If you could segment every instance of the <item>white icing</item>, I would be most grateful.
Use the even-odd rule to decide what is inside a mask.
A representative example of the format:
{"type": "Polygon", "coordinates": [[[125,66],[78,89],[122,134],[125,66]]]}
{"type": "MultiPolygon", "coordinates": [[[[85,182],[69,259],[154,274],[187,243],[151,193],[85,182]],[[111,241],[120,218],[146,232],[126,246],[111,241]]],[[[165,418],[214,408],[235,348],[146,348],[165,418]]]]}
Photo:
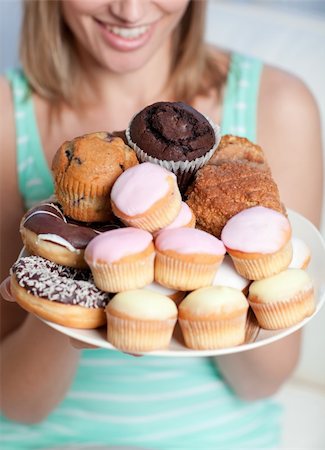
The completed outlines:
{"type": "Polygon", "coordinates": [[[248,307],[248,303],[246,298],[240,290],[229,287],[221,286],[214,286],[212,287],[207,287],[196,290],[187,295],[183,301],[179,304],[179,310],[186,311],[198,317],[213,314],[224,313],[228,313],[238,309],[248,307]]]}
{"type": "Polygon", "coordinates": [[[311,254],[310,250],[306,243],[302,240],[296,237],[292,237],[292,240],[293,254],[291,262],[289,266],[289,268],[297,268],[301,269],[309,258],[310,258],[311,254]]]}
{"type": "Polygon", "coordinates": [[[226,255],[221,265],[218,269],[212,284],[215,286],[226,286],[241,290],[242,290],[249,284],[249,280],[241,276],[236,270],[230,256],[226,255]]]}
{"type": "Polygon", "coordinates": [[[80,252],[81,251],[77,249],[71,245],[68,241],[61,237],[57,235],[53,234],[39,234],[37,237],[37,241],[43,240],[44,241],[49,241],[60,245],[66,248],[70,251],[79,254],[80,252]]]}
{"type": "Polygon", "coordinates": [[[261,301],[267,303],[271,303],[279,301],[287,301],[298,293],[312,289],[313,285],[311,278],[306,271],[299,269],[288,269],[274,276],[261,280],[253,282],[249,288],[249,298],[252,296],[256,296],[261,301]]]}
{"type": "Polygon", "coordinates": [[[145,320],[162,320],[177,317],[177,308],[174,302],[166,296],[147,290],[142,290],[132,290],[126,291],[116,294],[110,302],[107,308],[108,312],[111,309],[135,318],[145,320]]]}

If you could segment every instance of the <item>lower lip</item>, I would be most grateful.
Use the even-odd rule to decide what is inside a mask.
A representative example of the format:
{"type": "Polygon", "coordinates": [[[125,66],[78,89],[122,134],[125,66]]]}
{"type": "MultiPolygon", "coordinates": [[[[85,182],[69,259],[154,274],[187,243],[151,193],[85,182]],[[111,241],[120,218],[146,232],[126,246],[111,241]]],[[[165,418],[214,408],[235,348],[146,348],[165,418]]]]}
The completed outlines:
{"type": "Polygon", "coordinates": [[[96,21],[96,22],[100,28],[105,40],[109,45],[111,47],[119,51],[125,52],[129,51],[133,51],[138,49],[145,45],[148,41],[153,33],[154,25],[151,25],[146,32],[137,37],[129,39],[124,38],[112,32],[104,25],[100,22],[96,21]]]}

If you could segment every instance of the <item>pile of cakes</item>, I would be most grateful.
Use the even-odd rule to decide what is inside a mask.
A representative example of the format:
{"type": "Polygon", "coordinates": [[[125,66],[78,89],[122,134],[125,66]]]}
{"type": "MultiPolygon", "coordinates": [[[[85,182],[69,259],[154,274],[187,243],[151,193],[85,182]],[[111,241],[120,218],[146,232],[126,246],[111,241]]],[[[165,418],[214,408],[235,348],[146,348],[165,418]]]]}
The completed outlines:
{"type": "Polygon", "coordinates": [[[305,269],[310,258],[309,250],[303,242],[292,238],[291,227],[261,148],[246,140],[230,136],[220,139],[218,127],[194,109],[181,103],[160,102],[143,109],[132,120],[126,134],[129,146],[120,138],[107,133],[92,133],[62,144],[53,161],[56,200],[32,207],[23,217],[20,230],[26,249],[31,255],[19,259],[11,268],[12,290],[21,306],[45,319],[67,326],[82,328],[95,328],[107,324],[107,340],[116,347],[126,352],[144,352],[168,347],[178,320],[186,346],[195,349],[216,349],[242,344],[245,340],[248,308],[252,308],[261,327],[272,330],[288,327],[311,315],[315,308],[313,284],[305,269]]]}

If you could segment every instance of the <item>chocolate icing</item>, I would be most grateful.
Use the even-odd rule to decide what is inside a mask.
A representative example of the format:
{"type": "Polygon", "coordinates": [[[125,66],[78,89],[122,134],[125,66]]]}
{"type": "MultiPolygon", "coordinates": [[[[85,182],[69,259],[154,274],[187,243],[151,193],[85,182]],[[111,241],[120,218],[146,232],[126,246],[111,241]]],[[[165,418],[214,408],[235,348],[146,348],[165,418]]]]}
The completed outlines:
{"type": "Polygon", "coordinates": [[[80,270],[60,265],[53,262],[37,256],[21,257],[11,268],[11,274],[14,274],[19,285],[25,289],[28,293],[48,300],[66,304],[82,306],[88,308],[104,308],[107,304],[110,298],[109,294],[100,290],[95,286],[91,272],[87,270],[80,270]]]}
{"type": "MultiPolygon", "coordinates": [[[[57,205],[50,203],[46,203],[33,208],[27,212],[23,221],[22,226],[38,235],[43,234],[51,234],[59,236],[67,241],[76,249],[85,249],[89,242],[98,234],[112,229],[119,228],[119,225],[114,223],[104,224],[100,223],[98,224],[92,223],[86,224],[71,220],[67,220],[57,205]]],[[[51,241],[50,238],[45,240],[51,241]]]]}

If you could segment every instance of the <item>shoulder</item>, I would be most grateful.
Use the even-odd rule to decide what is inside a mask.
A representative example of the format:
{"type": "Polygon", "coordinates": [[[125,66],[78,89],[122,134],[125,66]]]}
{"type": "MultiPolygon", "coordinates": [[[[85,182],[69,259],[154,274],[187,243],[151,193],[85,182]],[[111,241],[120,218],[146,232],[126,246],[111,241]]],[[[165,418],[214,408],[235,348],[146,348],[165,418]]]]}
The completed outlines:
{"type": "Polygon", "coordinates": [[[15,170],[16,159],[15,158],[15,149],[16,145],[15,128],[14,107],[11,87],[7,78],[1,75],[0,80],[0,115],[1,119],[0,124],[0,139],[2,144],[0,149],[1,163],[6,169],[2,175],[2,177],[12,176],[15,170]]]}
{"type": "Polygon", "coordinates": [[[321,207],[322,177],[322,154],[320,116],[316,100],[305,83],[295,76],[280,70],[266,66],[263,71],[258,106],[257,131],[257,140],[264,150],[274,177],[278,184],[284,203],[288,206],[300,212],[315,223],[319,223],[321,207]]]}
{"type": "Polygon", "coordinates": [[[12,92],[10,84],[8,79],[4,76],[0,76],[0,110],[1,112],[8,108],[8,106],[12,109],[13,107],[12,92]]]}
{"type": "Polygon", "coordinates": [[[0,104],[1,128],[1,143],[5,142],[6,145],[14,143],[14,129],[15,131],[14,122],[14,110],[13,103],[12,92],[9,81],[6,77],[2,76],[0,78],[0,104]]]}
{"type": "Polygon", "coordinates": [[[259,103],[259,109],[260,115],[259,119],[268,118],[272,123],[280,125],[285,123],[289,128],[305,121],[311,118],[316,121],[319,121],[319,114],[317,102],[307,85],[298,77],[285,71],[269,66],[265,66],[262,73],[259,103]]]}

